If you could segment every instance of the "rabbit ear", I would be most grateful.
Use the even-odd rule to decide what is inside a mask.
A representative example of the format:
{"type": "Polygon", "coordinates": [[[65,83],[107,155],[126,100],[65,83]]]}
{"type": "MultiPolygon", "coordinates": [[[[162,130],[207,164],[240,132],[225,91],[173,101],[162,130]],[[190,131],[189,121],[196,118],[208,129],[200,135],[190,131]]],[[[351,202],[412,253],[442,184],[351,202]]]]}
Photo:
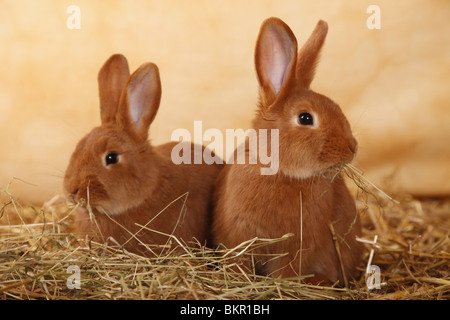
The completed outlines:
{"type": "Polygon", "coordinates": [[[314,77],[315,73],[316,66],[318,62],[320,52],[325,40],[327,34],[328,28],[328,24],[324,21],[320,20],[317,24],[314,30],[309,38],[300,50],[298,55],[296,71],[297,83],[302,87],[308,89],[314,77]]]}
{"type": "Polygon", "coordinates": [[[295,37],[291,30],[284,22],[277,18],[269,18],[262,24],[256,45],[255,56],[255,62],[258,79],[260,87],[260,95],[262,106],[268,107],[274,103],[277,97],[281,95],[294,83],[297,54],[297,42],[295,37]]]}
{"type": "Polygon", "coordinates": [[[116,119],[117,123],[124,128],[130,130],[135,131],[141,139],[146,140],[148,136],[148,129],[154,118],[159,107],[161,96],[161,85],[158,67],[152,63],[145,63],[132,74],[123,90],[116,119]]]}
{"type": "Polygon", "coordinates": [[[115,119],[120,98],[123,88],[128,79],[130,74],[127,60],[122,54],[115,54],[108,59],[99,71],[98,78],[100,105],[101,120],[103,124],[116,121],[115,119]]]}

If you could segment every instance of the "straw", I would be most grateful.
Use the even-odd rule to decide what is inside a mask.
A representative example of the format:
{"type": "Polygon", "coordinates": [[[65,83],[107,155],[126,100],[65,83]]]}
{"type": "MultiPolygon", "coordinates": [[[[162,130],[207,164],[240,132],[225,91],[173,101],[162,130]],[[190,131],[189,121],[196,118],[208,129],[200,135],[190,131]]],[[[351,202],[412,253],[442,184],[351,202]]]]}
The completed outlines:
{"type": "MultiPolygon", "coordinates": [[[[94,299],[98,300],[121,299],[150,299],[167,300],[190,299],[290,300],[305,299],[345,300],[386,299],[450,299],[450,238],[450,199],[419,199],[409,196],[395,195],[396,200],[371,184],[356,171],[350,174],[361,187],[356,202],[363,229],[361,240],[367,249],[359,267],[360,274],[356,280],[349,279],[347,288],[326,287],[302,284],[299,280],[310,275],[303,274],[299,277],[284,279],[253,275],[232,267],[233,259],[250,257],[256,248],[287,239],[291,234],[275,239],[251,239],[234,248],[207,248],[195,243],[185,243],[179,239],[172,238],[172,242],[181,246],[183,250],[165,252],[164,256],[144,257],[128,252],[112,241],[105,243],[90,242],[88,247],[80,247],[75,236],[71,230],[74,208],[67,205],[63,197],[52,198],[40,208],[22,204],[9,192],[9,185],[0,194],[6,200],[0,203],[0,299],[48,299],[52,300],[75,299],[94,299]],[[380,289],[369,289],[366,281],[371,275],[367,273],[372,265],[380,269],[380,289]],[[76,279],[77,274],[67,270],[71,266],[80,272],[80,289],[70,289],[67,282],[76,279]]],[[[298,214],[301,218],[301,202],[298,214]]]]}

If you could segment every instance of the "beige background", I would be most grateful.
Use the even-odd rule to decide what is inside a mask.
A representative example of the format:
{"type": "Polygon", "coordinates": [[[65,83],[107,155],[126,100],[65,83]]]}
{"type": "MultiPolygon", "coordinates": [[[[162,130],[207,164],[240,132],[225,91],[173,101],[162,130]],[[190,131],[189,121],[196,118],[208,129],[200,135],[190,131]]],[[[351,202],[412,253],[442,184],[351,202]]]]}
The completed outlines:
{"type": "Polygon", "coordinates": [[[35,185],[15,181],[9,190],[23,201],[40,203],[61,192],[62,177],[69,157],[77,141],[94,126],[99,124],[98,98],[96,78],[99,68],[111,54],[118,52],[126,55],[133,70],[146,61],[153,61],[160,67],[163,89],[161,109],[150,131],[154,144],[168,141],[173,130],[180,128],[193,129],[193,120],[203,120],[203,128],[248,128],[254,111],[257,92],[253,58],[255,41],[262,21],[271,16],[280,16],[292,29],[302,45],[319,19],[325,19],[329,25],[328,36],[312,88],[338,102],[349,118],[361,148],[355,164],[374,182],[391,192],[402,192],[420,195],[450,195],[450,26],[450,2],[446,0],[402,0],[393,1],[335,0],[305,1],[301,0],[189,1],[110,0],[106,1],[0,0],[0,188],[4,189],[13,176],[35,185]],[[381,30],[369,30],[365,23],[370,16],[365,9],[373,3],[381,8],[381,30]],[[81,8],[81,30],[69,30],[65,24],[70,15],[65,11],[71,3],[81,8]]]}

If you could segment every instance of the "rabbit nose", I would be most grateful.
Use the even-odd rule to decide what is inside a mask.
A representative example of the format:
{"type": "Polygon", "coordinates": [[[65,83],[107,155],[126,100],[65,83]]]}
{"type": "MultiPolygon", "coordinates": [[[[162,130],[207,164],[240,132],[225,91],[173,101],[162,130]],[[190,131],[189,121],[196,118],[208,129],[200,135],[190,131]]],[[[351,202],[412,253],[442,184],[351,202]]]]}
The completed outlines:
{"type": "Polygon", "coordinates": [[[356,154],[357,149],[358,145],[357,141],[353,136],[348,143],[348,147],[350,151],[354,154],[356,154]]]}

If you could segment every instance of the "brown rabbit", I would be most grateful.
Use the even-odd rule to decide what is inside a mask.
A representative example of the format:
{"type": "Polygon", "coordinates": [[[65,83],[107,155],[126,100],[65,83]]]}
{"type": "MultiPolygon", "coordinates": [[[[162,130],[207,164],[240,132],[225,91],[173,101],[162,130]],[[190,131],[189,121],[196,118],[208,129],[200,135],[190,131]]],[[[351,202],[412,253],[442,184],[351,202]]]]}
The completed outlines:
{"type": "MultiPolygon", "coordinates": [[[[117,54],[110,57],[100,70],[98,77],[100,98],[101,126],[95,128],[79,142],[72,156],[64,177],[64,189],[68,199],[75,203],[85,202],[87,206],[76,209],[75,230],[81,237],[103,242],[111,238],[132,252],[148,255],[162,252],[151,245],[166,245],[172,235],[187,243],[195,239],[201,244],[205,244],[210,228],[212,204],[211,199],[215,180],[221,168],[218,164],[175,165],[171,160],[171,152],[175,142],[153,147],[147,140],[149,127],[155,117],[160,103],[161,91],[159,72],[157,66],[151,63],[145,63],[130,76],[127,61],[124,56],[117,54]]],[[[192,158],[197,149],[192,145],[192,158]]]]}
{"type": "MultiPolygon", "coordinates": [[[[295,235],[282,241],[255,249],[253,259],[256,273],[284,277],[315,274],[308,282],[316,283],[322,280],[333,283],[337,281],[344,286],[347,278],[354,277],[362,255],[362,246],[354,239],[361,231],[354,200],[347,188],[342,177],[338,172],[342,165],[353,161],[357,148],[357,142],[353,136],[348,122],[338,105],[328,98],[310,90],[310,84],[313,79],[320,51],[327,33],[327,22],[319,21],[311,36],[297,54],[297,41],[289,27],[281,19],[271,18],[263,22],[256,45],[255,61],[260,93],[258,109],[253,122],[254,129],[266,129],[270,137],[271,129],[278,129],[279,139],[279,169],[274,175],[261,175],[262,164],[227,165],[219,175],[214,196],[213,237],[216,245],[223,244],[230,249],[254,237],[269,239],[278,238],[290,233],[295,235]]],[[[251,261],[244,259],[244,267],[251,269],[251,261]]],[[[269,143],[273,152],[277,152],[276,145],[269,143]]],[[[246,151],[247,157],[251,156],[248,145],[246,151]]]]}

